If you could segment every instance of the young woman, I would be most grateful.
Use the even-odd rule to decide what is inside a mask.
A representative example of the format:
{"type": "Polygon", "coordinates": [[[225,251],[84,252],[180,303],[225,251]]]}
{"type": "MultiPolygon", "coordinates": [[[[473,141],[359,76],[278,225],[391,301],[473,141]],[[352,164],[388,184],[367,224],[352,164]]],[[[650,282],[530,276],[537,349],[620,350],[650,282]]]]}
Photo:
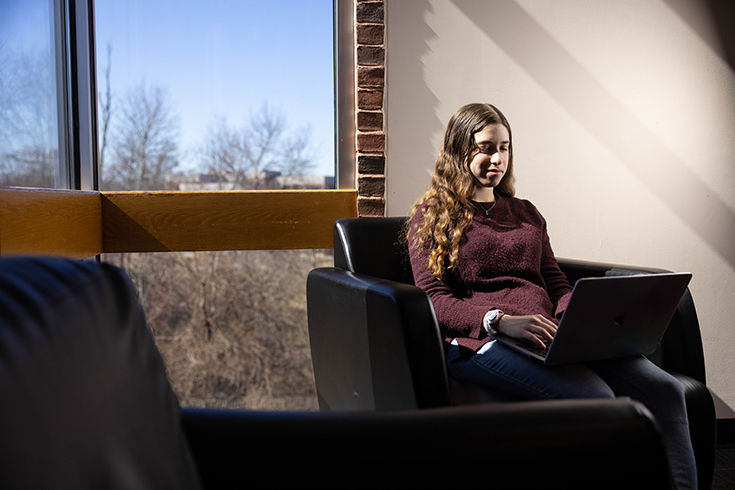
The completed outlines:
{"type": "Polygon", "coordinates": [[[531,203],[514,197],[512,132],[506,117],[494,105],[477,103],[463,106],[450,118],[429,189],[414,206],[408,236],[412,267],[416,285],[427,291],[434,305],[439,323],[449,347],[447,361],[452,376],[513,393],[525,399],[580,398],[628,396],[647,405],[661,425],[674,479],[679,488],[696,488],[696,468],[689,433],[683,389],[678,381],[642,356],[569,365],[549,368],[493,341],[488,333],[493,329],[514,337],[526,339],[544,348],[543,339],[552,340],[572,289],[557,263],[551,247],[544,218],[531,203]]]}

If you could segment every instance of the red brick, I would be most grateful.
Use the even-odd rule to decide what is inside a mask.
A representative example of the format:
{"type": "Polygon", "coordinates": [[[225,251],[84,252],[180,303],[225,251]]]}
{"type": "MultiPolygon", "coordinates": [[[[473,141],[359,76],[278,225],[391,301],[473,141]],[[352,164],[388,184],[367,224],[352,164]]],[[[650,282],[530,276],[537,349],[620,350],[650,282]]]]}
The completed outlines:
{"type": "Polygon", "coordinates": [[[375,155],[358,155],[357,160],[357,170],[358,174],[384,174],[385,170],[385,156],[375,155]]]}
{"type": "Polygon", "coordinates": [[[365,197],[358,197],[357,203],[358,211],[358,216],[365,217],[382,217],[385,213],[385,198],[365,197]]]}
{"type": "Polygon", "coordinates": [[[385,52],[383,47],[373,46],[357,46],[357,65],[372,66],[384,65],[385,59],[385,52]]]}
{"type": "Polygon", "coordinates": [[[372,175],[368,176],[358,176],[358,196],[377,197],[384,197],[385,193],[385,176],[381,175],[372,175]]]}
{"type": "Polygon", "coordinates": [[[385,152],[385,134],[381,132],[357,132],[357,151],[363,153],[376,153],[380,154],[385,152]]]}
{"type": "Polygon", "coordinates": [[[374,112],[358,111],[357,116],[357,129],[360,131],[381,131],[383,128],[383,116],[382,112],[374,112]]]}
{"type": "Polygon", "coordinates": [[[377,110],[382,109],[383,103],[383,90],[358,90],[357,95],[357,105],[359,110],[377,110]]]}
{"type": "Polygon", "coordinates": [[[361,88],[382,88],[384,85],[384,67],[370,67],[368,68],[358,67],[357,72],[357,86],[361,88]]]}
{"type": "Polygon", "coordinates": [[[358,24],[356,27],[356,43],[359,45],[371,45],[375,46],[384,44],[384,26],[380,24],[358,24]]]}
{"type": "Polygon", "coordinates": [[[384,6],[382,1],[378,2],[364,2],[356,4],[356,19],[357,23],[383,23],[384,19],[384,6]]]}

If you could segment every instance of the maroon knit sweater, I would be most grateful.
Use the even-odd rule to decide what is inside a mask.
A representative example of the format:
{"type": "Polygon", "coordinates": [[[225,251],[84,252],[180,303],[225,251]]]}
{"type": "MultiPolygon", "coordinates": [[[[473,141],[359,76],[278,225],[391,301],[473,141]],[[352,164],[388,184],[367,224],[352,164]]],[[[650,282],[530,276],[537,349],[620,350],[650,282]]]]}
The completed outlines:
{"type": "MultiPolygon", "coordinates": [[[[435,279],[427,268],[428,256],[426,251],[410,249],[411,264],[416,285],[426,291],[432,300],[442,332],[448,342],[456,338],[459,345],[475,351],[492,339],[488,338],[482,326],[484,316],[489,309],[497,308],[510,315],[542,314],[557,323],[568,302],[572,288],[558,266],[551,247],[544,218],[530,201],[513,198],[499,197],[487,217],[477,204],[472,222],[465,231],[458,253],[458,266],[446,274],[442,281],[435,279]]],[[[413,216],[409,238],[411,244],[415,230],[423,218],[422,209],[413,216]]],[[[490,203],[483,203],[486,210],[490,203]]]]}

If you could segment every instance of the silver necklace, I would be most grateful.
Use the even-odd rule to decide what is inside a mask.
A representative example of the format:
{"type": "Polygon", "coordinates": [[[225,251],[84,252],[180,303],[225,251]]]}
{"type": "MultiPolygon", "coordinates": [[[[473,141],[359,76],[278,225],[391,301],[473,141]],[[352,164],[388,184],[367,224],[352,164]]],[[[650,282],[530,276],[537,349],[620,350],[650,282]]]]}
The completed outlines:
{"type": "Polygon", "coordinates": [[[486,217],[487,216],[488,216],[489,211],[493,209],[493,208],[497,202],[498,201],[493,201],[490,207],[487,209],[484,208],[481,203],[477,202],[476,202],[484,212],[486,217]]]}

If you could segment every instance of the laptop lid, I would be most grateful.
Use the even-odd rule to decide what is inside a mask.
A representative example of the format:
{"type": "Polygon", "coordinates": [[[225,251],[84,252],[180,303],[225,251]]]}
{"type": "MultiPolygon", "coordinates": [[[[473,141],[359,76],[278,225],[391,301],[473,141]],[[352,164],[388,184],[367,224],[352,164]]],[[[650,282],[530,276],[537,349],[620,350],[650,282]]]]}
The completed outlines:
{"type": "Polygon", "coordinates": [[[691,278],[691,273],[667,273],[659,274],[589,278],[581,279],[576,283],[566,310],[560,322],[555,336],[545,353],[533,348],[528,340],[516,339],[500,333],[493,338],[528,356],[542,361],[549,366],[637,355],[651,354],[662,337],[691,278]]]}

